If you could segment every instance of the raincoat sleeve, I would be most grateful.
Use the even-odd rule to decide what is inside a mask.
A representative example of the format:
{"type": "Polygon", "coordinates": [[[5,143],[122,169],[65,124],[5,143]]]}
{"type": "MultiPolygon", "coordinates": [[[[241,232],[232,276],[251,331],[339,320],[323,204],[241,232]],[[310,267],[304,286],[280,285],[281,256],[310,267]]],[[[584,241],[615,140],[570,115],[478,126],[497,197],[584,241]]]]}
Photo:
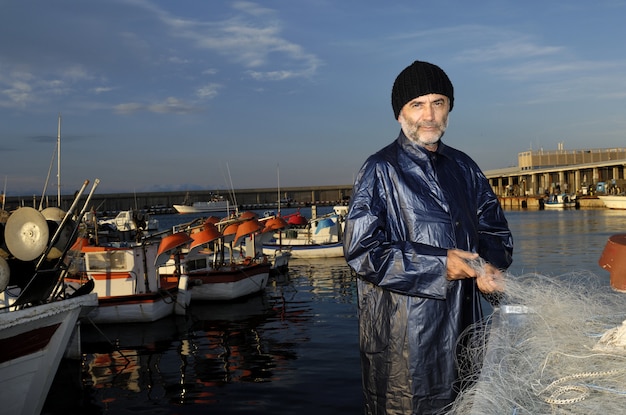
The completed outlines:
{"type": "Polygon", "coordinates": [[[393,228],[401,225],[401,220],[393,209],[387,209],[391,204],[388,198],[393,196],[392,186],[384,179],[394,176],[393,172],[383,171],[389,166],[370,160],[364,164],[355,183],[350,207],[346,221],[344,237],[344,252],[347,262],[360,278],[391,291],[403,294],[445,300],[448,282],[446,278],[447,256],[447,249],[410,241],[397,236],[403,232],[393,228]]]}
{"type": "Polygon", "coordinates": [[[502,270],[506,270],[512,264],[513,242],[512,235],[500,204],[483,173],[478,171],[481,192],[479,192],[478,215],[478,244],[477,251],[481,258],[502,270]]]}

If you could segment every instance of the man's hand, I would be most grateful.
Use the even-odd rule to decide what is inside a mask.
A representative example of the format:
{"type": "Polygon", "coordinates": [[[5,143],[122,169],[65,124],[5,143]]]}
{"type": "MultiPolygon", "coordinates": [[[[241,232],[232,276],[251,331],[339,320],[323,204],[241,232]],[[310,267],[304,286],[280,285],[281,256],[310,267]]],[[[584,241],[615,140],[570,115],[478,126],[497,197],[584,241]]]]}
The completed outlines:
{"type": "Polygon", "coordinates": [[[478,270],[471,266],[468,262],[479,258],[478,254],[457,249],[449,249],[447,255],[447,280],[455,280],[467,278],[476,278],[477,285],[480,291],[487,294],[492,293],[504,292],[504,284],[505,282],[503,273],[491,264],[486,263],[478,270]]]}
{"type": "Polygon", "coordinates": [[[478,258],[478,254],[457,249],[449,249],[447,252],[447,280],[455,280],[469,278],[477,278],[477,273],[468,263],[468,261],[478,258]]]}
{"type": "Polygon", "coordinates": [[[480,291],[487,294],[492,293],[504,292],[505,286],[505,280],[504,276],[501,271],[489,263],[485,263],[484,272],[480,273],[477,277],[477,285],[480,291]]]}

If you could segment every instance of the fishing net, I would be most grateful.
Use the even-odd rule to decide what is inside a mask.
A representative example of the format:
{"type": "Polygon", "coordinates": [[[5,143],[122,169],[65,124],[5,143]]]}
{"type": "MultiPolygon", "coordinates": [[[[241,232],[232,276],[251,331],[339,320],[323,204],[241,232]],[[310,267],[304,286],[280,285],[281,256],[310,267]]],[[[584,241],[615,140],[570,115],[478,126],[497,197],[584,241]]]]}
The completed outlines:
{"type": "Polygon", "coordinates": [[[626,405],[626,295],[611,290],[608,281],[590,273],[577,272],[556,276],[529,274],[517,277],[507,275],[504,295],[490,320],[467,331],[465,340],[459,343],[465,345],[460,364],[462,373],[468,373],[463,385],[468,385],[449,411],[449,414],[512,415],[563,414],[622,414],[626,405]]]}

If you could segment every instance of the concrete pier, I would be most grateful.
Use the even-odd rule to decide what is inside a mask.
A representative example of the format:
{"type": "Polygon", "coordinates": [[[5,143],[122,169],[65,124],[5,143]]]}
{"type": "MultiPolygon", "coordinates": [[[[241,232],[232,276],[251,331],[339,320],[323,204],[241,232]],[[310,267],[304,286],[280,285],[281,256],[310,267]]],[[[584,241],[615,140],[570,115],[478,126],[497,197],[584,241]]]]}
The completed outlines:
{"type": "MultiPolygon", "coordinates": [[[[153,213],[174,213],[173,205],[188,202],[208,201],[215,196],[222,196],[230,200],[232,204],[245,209],[276,209],[279,197],[277,188],[267,188],[263,189],[237,189],[233,192],[224,190],[185,191],[167,192],[121,193],[100,194],[96,191],[92,197],[90,205],[99,212],[115,212],[128,209],[147,210],[153,213]]],[[[280,195],[282,208],[317,205],[322,206],[348,203],[352,190],[352,185],[300,187],[281,188],[280,195]]],[[[5,210],[11,210],[21,206],[39,207],[40,197],[33,196],[32,198],[24,197],[7,197],[5,210]]],[[[73,195],[61,195],[61,209],[68,209],[73,200],[73,195]]],[[[56,197],[49,199],[50,206],[56,206],[56,197]]],[[[49,206],[44,200],[44,207],[49,206]]]]}
{"type": "MultiPolygon", "coordinates": [[[[543,198],[535,196],[533,197],[525,196],[499,196],[498,198],[504,209],[541,209],[543,208],[541,200],[543,198]]],[[[576,207],[582,209],[586,209],[605,208],[603,202],[598,198],[594,196],[588,196],[584,197],[578,197],[576,200],[576,207]]]]}
{"type": "Polygon", "coordinates": [[[529,196],[519,197],[515,196],[509,197],[502,197],[502,196],[498,198],[503,208],[523,209],[529,208],[540,209],[540,203],[539,198],[535,197],[527,197],[529,196]]]}

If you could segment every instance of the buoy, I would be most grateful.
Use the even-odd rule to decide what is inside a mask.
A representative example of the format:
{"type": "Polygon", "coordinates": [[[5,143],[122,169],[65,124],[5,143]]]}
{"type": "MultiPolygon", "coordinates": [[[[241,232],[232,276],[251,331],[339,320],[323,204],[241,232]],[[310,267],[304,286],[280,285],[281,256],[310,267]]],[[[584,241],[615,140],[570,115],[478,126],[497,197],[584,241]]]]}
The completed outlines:
{"type": "Polygon", "coordinates": [[[602,254],[598,262],[601,267],[610,272],[610,284],[613,289],[620,292],[626,292],[626,234],[616,234],[609,237],[602,254]]]}

